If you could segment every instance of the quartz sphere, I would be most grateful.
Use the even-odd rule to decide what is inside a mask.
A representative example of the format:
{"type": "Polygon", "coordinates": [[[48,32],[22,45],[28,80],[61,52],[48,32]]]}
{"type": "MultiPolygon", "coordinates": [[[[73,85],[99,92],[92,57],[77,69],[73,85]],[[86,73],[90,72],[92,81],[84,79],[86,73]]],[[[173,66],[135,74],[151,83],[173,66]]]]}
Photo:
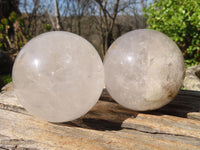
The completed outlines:
{"type": "Polygon", "coordinates": [[[180,50],[174,42],[168,37],[162,33],[154,30],[146,29],[140,29],[127,33],[120,37],[112,44],[107,53],[104,60],[105,80],[106,87],[110,95],[120,104],[130,109],[139,111],[143,111],[156,109],[161,107],[165,105],[171,101],[177,94],[183,82],[185,69],[184,60],[182,54],[180,50]]]}
{"type": "Polygon", "coordinates": [[[12,77],[15,91],[18,98],[22,105],[32,114],[51,122],[64,122],[73,120],[78,118],[86,113],[95,105],[99,98],[104,86],[104,73],[103,64],[95,48],[87,41],[81,37],[72,33],[61,31],[55,31],[42,34],[29,41],[22,49],[15,60],[12,77]]]}

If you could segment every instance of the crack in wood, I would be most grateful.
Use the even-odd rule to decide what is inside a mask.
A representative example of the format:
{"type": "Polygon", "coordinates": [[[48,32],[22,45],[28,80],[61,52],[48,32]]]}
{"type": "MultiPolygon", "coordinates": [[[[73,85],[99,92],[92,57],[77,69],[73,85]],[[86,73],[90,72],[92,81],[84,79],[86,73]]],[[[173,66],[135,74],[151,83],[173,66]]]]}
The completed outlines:
{"type": "Polygon", "coordinates": [[[14,112],[23,114],[28,115],[29,115],[27,111],[22,107],[11,105],[0,103],[0,109],[14,112]]]}
{"type": "Polygon", "coordinates": [[[180,137],[186,137],[195,139],[200,141],[200,138],[198,138],[191,136],[182,135],[178,134],[174,134],[163,132],[156,132],[146,131],[134,128],[126,127],[123,126],[123,129],[133,130],[138,131],[144,133],[154,134],[161,135],[170,135],[180,137]]]}

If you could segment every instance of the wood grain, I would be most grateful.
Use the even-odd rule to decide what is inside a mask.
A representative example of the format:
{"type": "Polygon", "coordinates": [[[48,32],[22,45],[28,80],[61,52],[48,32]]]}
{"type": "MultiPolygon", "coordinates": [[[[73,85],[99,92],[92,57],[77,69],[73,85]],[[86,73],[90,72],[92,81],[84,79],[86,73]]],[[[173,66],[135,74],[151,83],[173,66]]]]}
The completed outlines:
{"type": "Polygon", "coordinates": [[[187,116],[189,119],[199,120],[200,122],[200,112],[190,112],[192,113],[188,113],[187,116]]]}
{"type": "Polygon", "coordinates": [[[102,100],[97,103],[89,113],[79,119],[65,123],[55,124],[44,121],[28,113],[18,101],[14,94],[13,89],[4,89],[0,96],[0,149],[27,149],[36,150],[41,149],[60,150],[115,150],[150,150],[154,149],[161,150],[200,150],[200,121],[198,121],[197,117],[190,117],[199,113],[200,103],[200,96],[199,92],[181,91],[175,100],[166,106],[158,110],[149,112],[136,112],[122,107],[113,101],[105,90],[101,98],[102,100]]]}

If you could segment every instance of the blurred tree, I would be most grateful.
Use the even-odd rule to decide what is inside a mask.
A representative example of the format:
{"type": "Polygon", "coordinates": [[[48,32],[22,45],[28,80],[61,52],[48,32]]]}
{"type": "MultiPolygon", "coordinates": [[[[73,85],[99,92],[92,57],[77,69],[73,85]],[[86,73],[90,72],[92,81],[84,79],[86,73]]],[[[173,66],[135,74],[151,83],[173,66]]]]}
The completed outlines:
{"type": "Polygon", "coordinates": [[[4,18],[8,18],[11,12],[13,12],[13,11],[17,13],[18,14],[20,14],[19,7],[18,8],[19,4],[19,0],[0,0],[0,19],[4,18]]]}
{"type": "MultiPolygon", "coordinates": [[[[21,14],[19,10],[19,0],[10,0],[12,1],[4,0],[0,0],[0,18],[1,22],[0,26],[1,30],[0,28],[1,31],[3,27],[3,24],[6,24],[7,26],[6,33],[9,38],[13,39],[14,35],[14,30],[13,23],[14,23],[13,21],[9,21],[8,19],[12,12],[15,12],[16,16],[20,16],[21,14]]],[[[4,48],[1,46],[0,44],[0,48],[4,48]]],[[[2,42],[1,44],[3,44],[2,42]]],[[[9,42],[8,44],[10,44],[9,42]]]]}
{"type": "Polygon", "coordinates": [[[76,33],[80,35],[81,35],[81,21],[83,17],[88,15],[88,8],[90,7],[90,3],[89,0],[83,0],[85,1],[81,0],[73,0],[72,4],[72,8],[74,13],[74,16],[76,19],[77,24],[76,22],[77,29],[76,30],[77,32],[76,33]]]}
{"type": "Polygon", "coordinates": [[[61,23],[59,10],[58,5],[58,4],[57,0],[54,0],[55,11],[56,25],[55,29],[58,30],[62,30],[63,28],[61,23]]]}
{"type": "Polygon", "coordinates": [[[185,58],[185,62],[187,66],[198,64],[200,61],[200,6],[200,1],[198,0],[155,0],[153,4],[152,4],[146,9],[145,10],[146,15],[148,18],[147,22],[148,24],[148,28],[154,29],[160,31],[164,33],[173,39],[178,45],[182,51],[185,58]]]}
{"type": "MultiPolygon", "coordinates": [[[[6,74],[10,73],[12,69],[12,65],[14,60],[16,51],[19,50],[19,47],[22,46],[20,42],[21,41],[23,41],[21,34],[21,29],[20,31],[19,27],[21,24],[21,17],[20,19],[21,14],[19,10],[19,0],[0,0],[0,79],[2,75],[2,74],[6,74]]],[[[0,86],[1,88],[1,84],[0,82],[0,86]]]]}
{"type": "MultiPolygon", "coordinates": [[[[22,39],[27,39],[22,42],[18,41],[19,45],[17,49],[19,49],[27,41],[33,37],[44,32],[54,30],[66,30],[80,35],[84,37],[94,44],[103,58],[108,48],[115,39],[122,34],[131,30],[138,28],[145,28],[145,23],[142,17],[141,8],[146,6],[147,0],[83,0],[19,0],[12,0],[18,2],[18,3],[21,13],[22,18],[20,20],[20,24],[15,27],[21,27],[16,31],[20,31],[20,34],[24,35],[22,39]],[[132,12],[134,8],[135,13],[132,12]]],[[[6,45],[12,45],[13,41],[14,40],[10,40],[6,45]]],[[[3,20],[5,25],[6,21],[10,22],[9,18],[8,20],[3,20]]],[[[17,20],[19,14],[14,11],[17,15],[16,20],[17,20]]],[[[1,2],[6,0],[0,0],[1,2]]]]}
{"type": "MultiPolygon", "coordinates": [[[[82,19],[87,16],[92,15],[88,13],[91,5],[90,2],[90,0],[63,0],[64,6],[66,7],[64,7],[63,16],[65,16],[66,17],[62,19],[66,21],[67,21],[67,29],[68,29],[72,32],[74,32],[80,35],[82,35],[82,19]]],[[[63,10],[63,7],[59,9],[63,10]]]]}
{"type": "Polygon", "coordinates": [[[47,14],[48,14],[50,22],[51,22],[52,29],[55,30],[63,30],[62,22],[61,21],[60,10],[58,2],[58,0],[51,1],[47,0],[45,2],[47,14]]]}
{"type": "Polygon", "coordinates": [[[22,46],[26,43],[26,39],[23,34],[23,21],[21,17],[20,18],[21,14],[18,7],[19,5],[19,0],[8,1],[2,0],[0,2],[0,6],[2,7],[1,11],[0,28],[0,44],[1,52],[4,53],[7,51],[6,53],[12,55],[16,52],[20,50],[22,46]]]}
{"type": "Polygon", "coordinates": [[[41,1],[39,0],[21,0],[20,3],[21,1],[20,6],[22,10],[23,7],[23,19],[25,23],[24,26],[24,33],[28,39],[30,39],[40,33],[40,27],[42,23],[43,18],[41,17],[43,13],[44,8],[45,8],[41,1]]]}
{"type": "Polygon", "coordinates": [[[113,35],[113,31],[115,24],[117,16],[120,12],[124,10],[129,6],[132,1],[130,0],[118,0],[114,1],[110,0],[94,0],[92,1],[99,5],[97,5],[98,11],[98,16],[100,17],[98,20],[99,29],[101,36],[102,41],[101,52],[103,58],[107,50],[111,44],[114,40],[113,35]]]}

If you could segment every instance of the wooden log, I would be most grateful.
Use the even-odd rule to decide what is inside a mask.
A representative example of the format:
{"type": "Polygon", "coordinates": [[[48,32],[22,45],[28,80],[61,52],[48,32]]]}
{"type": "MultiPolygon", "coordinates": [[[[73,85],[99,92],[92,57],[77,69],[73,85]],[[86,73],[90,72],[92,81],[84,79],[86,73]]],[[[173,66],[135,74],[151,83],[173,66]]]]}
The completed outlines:
{"type": "Polygon", "coordinates": [[[190,112],[192,113],[188,113],[187,116],[189,119],[199,120],[200,122],[200,112],[190,112]]]}
{"type": "MultiPolygon", "coordinates": [[[[18,101],[14,94],[13,90],[8,88],[9,89],[3,91],[0,95],[0,149],[30,149],[35,150],[40,149],[67,150],[65,149],[74,150],[89,150],[93,149],[98,150],[131,150],[135,149],[140,150],[150,150],[155,149],[170,150],[174,149],[179,150],[200,150],[200,121],[180,117],[176,114],[172,115],[165,115],[166,107],[164,111],[160,110],[143,113],[136,112],[122,107],[114,102],[108,95],[103,101],[99,101],[89,113],[79,119],[70,122],[58,124],[49,123],[29,114],[18,101]]],[[[190,104],[190,106],[186,113],[197,108],[193,104],[199,105],[198,96],[190,95],[192,93],[186,94],[179,94],[181,98],[177,100],[190,104]],[[191,103],[187,103],[188,99],[191,103]]],[[[177,101],[176,105],[180,105],[177,101]]],[[[170,106],[167,106],[170,110],[170,106]]]]}
{"type": "Polygon", "coordinates": [[[126,128],[133,129],[145,132],[154,133],[169,134],[181,136],[190,136],[196,138],[200,140],[200,121],[197,121],[189,119],[171,116],[165,115],[158,116],[146,114],[137,114],[139,115],[135,118],[129,118],[124,121],[122,125],[123,128],[126,128]]]}

